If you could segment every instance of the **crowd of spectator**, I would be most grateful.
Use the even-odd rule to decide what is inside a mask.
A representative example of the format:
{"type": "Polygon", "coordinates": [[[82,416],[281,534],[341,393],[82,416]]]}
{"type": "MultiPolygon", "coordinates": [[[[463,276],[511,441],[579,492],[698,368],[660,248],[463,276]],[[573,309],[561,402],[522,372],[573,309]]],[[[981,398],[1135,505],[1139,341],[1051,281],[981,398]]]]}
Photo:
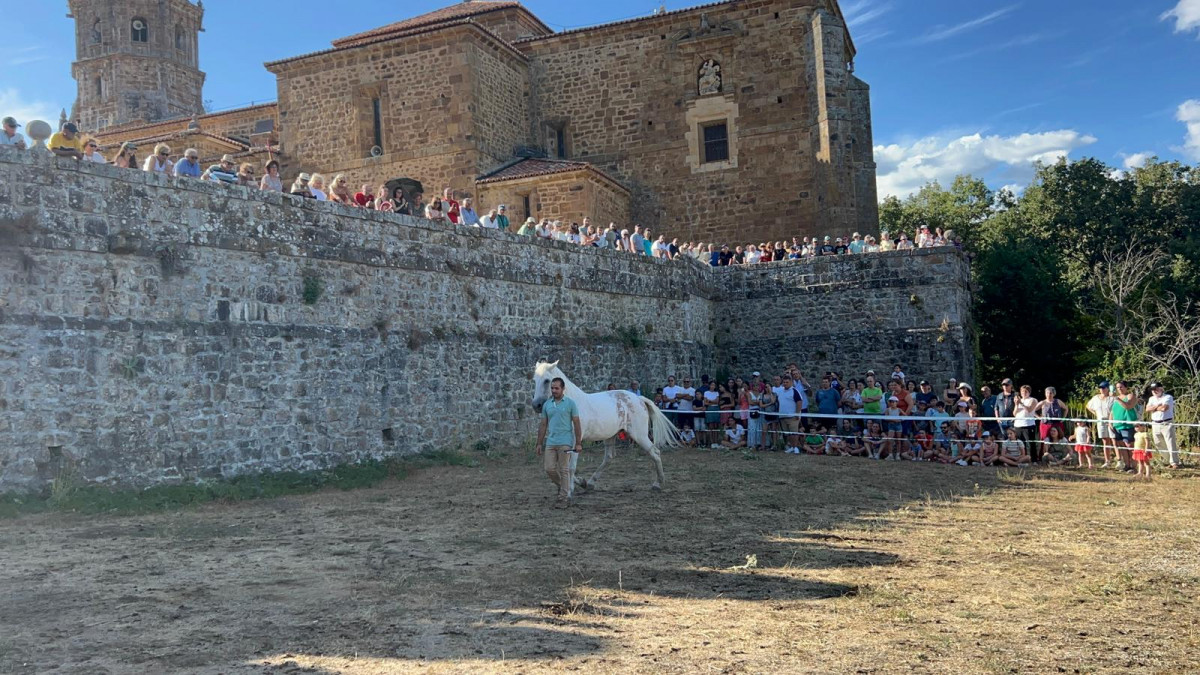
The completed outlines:
{"type": "MultiPolygon", "coordinates": [[[[261,168],[225,154],[218,163],[202,168],[196,148],[187,148],[178,156],[168,144],[157,143],[143,160],[138,159],[138,146],[129,142],[120,144],[110,158],[105,156],[96,140],[84,138],[76,124],[67,122],[49,139],[49,149],[58,156],[179,177],[221,182],[339,203],[347,207],[384,211],[425,218],[437,223],[451,223],[514,232],[521,235],[663,259],[693,259],[712,266],[748,265],[825,256],[867,253],[962,244],[952,231],[921,227],[911,240],[905,232],[891,236],[885,231],[880,238],[855,233],[840,237],[794,237],[788,240],[732,245],[701,242],[682,242],[634,224],[631,229],[612,223],[605,226],[594,224],[585,216],[580,223],[530,217],[520,224],[510,222],[506,204],[483,210],[469,196],[458,195],[448,187],[439,195],[427,200],[421,195],[408,195],[401,186],[361,184],[355,192],[345,174],[334,175],[331,181],[321,174],[300,173],[286,188],[280,176],[280,162],[270,158],[261,168]]],[[[16,119],[5,117],[0,144],[26,147],[16,119]]]]}
{"type": "Polygon", "coordinates": [[[892,461],[919,461],[961,465],[1026,467],[1032,465],[1094,467],[1093,453],[1104,455],[1100,468],[1115,468],[1149,478],[1153,450],[1163,451],[1171,469],[1182,465],[1174,425],[1174,398],[1158,383],[1149,384],[1145,398],[1135,392],[1130,382],[1100,383],[1087,406],[1091,422],[1071,421],[1067,406],[1049,386],[1038,399],[1027,384],[1016,388],[1012,379],[1004,379],[996,391],[951,379],[936,390],[932,382],[910,378],[899,364],[881,378],[873,371],[846,379],[831,371],[824,374],[813,388],[793,362],[769,379],[754,371],[748,378],[734,377],[721,382],[704,375],[696,382],[689,376],[671,378],[651,395],[656,404],[673,418],[686,446],[705,448],[741,448],[797,454],[846,456],[892,461]]]}

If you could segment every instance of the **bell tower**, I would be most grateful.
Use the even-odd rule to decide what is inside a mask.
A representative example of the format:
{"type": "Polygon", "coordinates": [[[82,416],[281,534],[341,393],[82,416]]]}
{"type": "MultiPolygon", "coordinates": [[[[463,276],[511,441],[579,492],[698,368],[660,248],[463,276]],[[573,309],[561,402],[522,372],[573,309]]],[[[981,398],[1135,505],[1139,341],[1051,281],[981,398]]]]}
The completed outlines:
{"type": "Polygon", "coordinates": [[[205,77],[198,64],[198,35],[203,29],[203,1],[194,4],[189,0],[68,0],[69,17],[75,20],[76,59],[72,65],[72,75],[77,82],[77,97],[70,117],[80,122],[82,132],[92,133],[110,126],[139,121],[154,122],[203,114],[202,89],[205,77]]]}

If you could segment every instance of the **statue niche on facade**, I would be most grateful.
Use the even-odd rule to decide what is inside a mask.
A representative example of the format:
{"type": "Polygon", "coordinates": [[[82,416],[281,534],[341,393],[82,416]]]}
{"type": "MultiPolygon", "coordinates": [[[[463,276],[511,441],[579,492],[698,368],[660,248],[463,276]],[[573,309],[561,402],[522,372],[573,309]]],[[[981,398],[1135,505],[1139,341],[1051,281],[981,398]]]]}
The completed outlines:
{"type": "Polygon", "coordinates": [[[721,93],[722,89],[721,65],[714,60],[710,59],[702,63],[699,70],[698,85],[698,94],[702,96],[721,93]]]}

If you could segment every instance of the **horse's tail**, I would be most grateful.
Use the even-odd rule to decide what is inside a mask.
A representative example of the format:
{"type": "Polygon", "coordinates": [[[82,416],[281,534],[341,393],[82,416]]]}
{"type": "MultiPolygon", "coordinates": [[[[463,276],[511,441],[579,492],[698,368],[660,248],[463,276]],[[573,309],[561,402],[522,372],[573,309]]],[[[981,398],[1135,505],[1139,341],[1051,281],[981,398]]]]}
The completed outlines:
{"type": "Polygon", "coordinates": [[[647,408],[654,445],[658,448],[676,448],[682,446],[678,430],[673,423],[657,406],[653,401],[645,397],[640,398],[647,408]]]}

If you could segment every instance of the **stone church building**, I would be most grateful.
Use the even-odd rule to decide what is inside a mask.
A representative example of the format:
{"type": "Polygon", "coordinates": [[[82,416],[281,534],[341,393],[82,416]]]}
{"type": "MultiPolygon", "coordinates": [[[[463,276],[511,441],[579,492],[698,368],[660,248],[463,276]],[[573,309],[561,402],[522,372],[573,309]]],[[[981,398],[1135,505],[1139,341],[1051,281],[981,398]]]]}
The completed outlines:
{"type": "Polygon", "coordinates": [[[329,49],[266,63],[277,80],[278,103],[203,115],[197,37],[202,28],[203,4],[182,0],[70,0],[79,56],[72,69],[80,91],[72,116],[109,147],[130,139],[140,145],[165,140],[177,151],[196,146],[206,158],[228,153],[255,161],[278,157],[290,176],[302,171],[349,175],[353,186],[400,177],[417,178],[430,194],[445,187],[475,198],[484,208],[506,203],[513,221],[529,216],[646,226],[656,233],[687,240],[747,242],[786,236],[876,232],[878,213],[868,85],[853,74],[855,48],[836,0],[733,0],[556,33],[517,1],[471,0],[334,41],[329,49]]]}

